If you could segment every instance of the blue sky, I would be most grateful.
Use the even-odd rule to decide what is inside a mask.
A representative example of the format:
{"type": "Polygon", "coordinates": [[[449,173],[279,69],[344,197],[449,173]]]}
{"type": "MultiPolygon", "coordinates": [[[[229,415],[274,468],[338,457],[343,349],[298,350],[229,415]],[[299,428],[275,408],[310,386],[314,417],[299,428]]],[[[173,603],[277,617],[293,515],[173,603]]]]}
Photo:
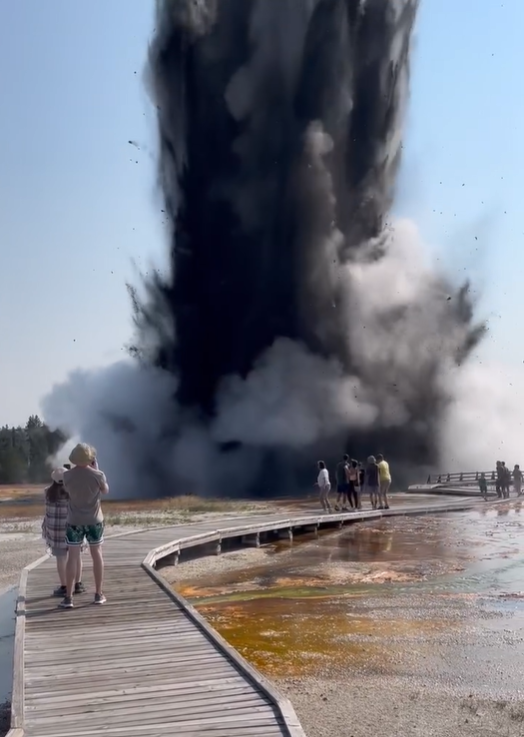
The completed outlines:
{"type": "MultiPolygon", "coordinates": [[[[73,368],[104,365],[124,356],[123,347],[131,333],[130,309],[124,281],[134,276],[133,260],[142,270],[165,253],[160,206],[155,188],[155,119],[143,85],[142,73],[153,19],[153,0],[0,0],[0,244],[0,424],[20,422],[39,408],[39,399],[73,368]]],[[[520,214],[524,172],[524,97],[520,90],[524,56],[520,30],[524,27],[524,3],[520,0],[422,0],[413,65],[413,82],[397,211],[416,220],[442,265],[459,278],[471,275],[481,296],[480,311],[490,319],[491,334],[481,352],[523,365],[519,333],[513,330],[524,315],[524,297],[520,275],[524,226],[520,214]]]]}

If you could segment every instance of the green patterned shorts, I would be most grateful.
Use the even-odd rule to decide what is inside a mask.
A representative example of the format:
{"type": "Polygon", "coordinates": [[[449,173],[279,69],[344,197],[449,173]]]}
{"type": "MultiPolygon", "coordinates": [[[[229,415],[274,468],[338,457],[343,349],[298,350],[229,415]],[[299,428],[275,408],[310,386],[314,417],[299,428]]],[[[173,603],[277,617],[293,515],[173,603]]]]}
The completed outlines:
{"type": "Polygon", "coordinates": [[[68,525],[66,528],[66,541],[69,546],[81,546],[84,542],[85,539],[90,546],[93,546],[103,544],[104,523],[103,522],[92,525],[68,525]]]}

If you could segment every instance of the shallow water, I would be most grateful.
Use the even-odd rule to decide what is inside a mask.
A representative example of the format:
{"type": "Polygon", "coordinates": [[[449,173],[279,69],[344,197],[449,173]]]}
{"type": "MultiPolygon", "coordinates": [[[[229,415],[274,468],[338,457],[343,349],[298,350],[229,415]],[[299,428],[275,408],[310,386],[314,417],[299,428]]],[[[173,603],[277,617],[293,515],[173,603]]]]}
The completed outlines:
{"type": "Polygon", "coordinates": [[[17,595],[17,589],[14,587],[0,594],[0,705],[11,698],[13,669],[12,669],[15,623],[15,606],[17,595]]]}
{"type": "MultiPolygon", "coordinates": [[[[404,673],[407,653],[416,651],[422,659],[432,657],[434,640],[451,641],[457,632],[475,631],[476,642],[492,630],[503,629],[500,618],[512,617],[511,631],[524,634],[524,513],[521,502],[461,513],[419,517],[396,518],[357,523],[339,533],[331,533],[269,548],[264,563],[247,569],[179,584],[176,588],[196,605],[218,630],[253,663],[269,674],[280,676],[326,673],[341,667],[359,668],[367,672],[404,673]]],[[[524,655],[519,638],[520,658],[524,655]]]]}

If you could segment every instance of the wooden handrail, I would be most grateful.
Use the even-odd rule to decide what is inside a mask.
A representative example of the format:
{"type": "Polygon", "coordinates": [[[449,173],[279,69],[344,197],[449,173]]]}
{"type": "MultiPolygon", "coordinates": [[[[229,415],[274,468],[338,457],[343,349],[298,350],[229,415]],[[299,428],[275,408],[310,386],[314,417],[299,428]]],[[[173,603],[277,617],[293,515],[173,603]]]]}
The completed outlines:
{"type": "Polygon", "coordinates": [[[437,473],[429,474],[427,480],[427,484],[446,484],[459,483],[463,484],[474,483],[478,483],[482,473],[484,473],[487,482],[496,482],[496,472],[495,470],[483,472],[477,471],[448,473],[437,473]]]}

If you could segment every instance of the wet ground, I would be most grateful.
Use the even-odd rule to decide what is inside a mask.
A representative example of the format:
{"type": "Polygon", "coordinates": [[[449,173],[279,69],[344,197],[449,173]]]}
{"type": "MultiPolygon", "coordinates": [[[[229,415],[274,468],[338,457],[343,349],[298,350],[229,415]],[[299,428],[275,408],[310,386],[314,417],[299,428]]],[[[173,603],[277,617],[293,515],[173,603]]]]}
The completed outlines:
{"type": "Polygon", "coordinates": [[[15,625],[15,608],[17,591],[14,587],[0,595],[0,701],[0,705],[11,697],[12,679],[12,665],[15,625]]]}
{"type": "Polygon", "coordinates": [[[13,671],[12,671],[15,625],[15,607],[17,595],[17,587],[13,587],[0,593],[0,737],[7,733],[9,729],[9,700],[11,696],[13,671]]]}
{"type": "Polygon", "coordinates": [[[270,676],[278,678],[338,677],[342,671],[363,676],[405,678],[427,686],[462,692],[463,697],[488,695],[518,700],[524,692],[524,510],[519,502],[505,505],[481,507],[478,511],[357,523],[339,533],[333,533],[270,548],[263,562],[247,569],[179,583],[177,587],[245,657],[270,676]]]}

